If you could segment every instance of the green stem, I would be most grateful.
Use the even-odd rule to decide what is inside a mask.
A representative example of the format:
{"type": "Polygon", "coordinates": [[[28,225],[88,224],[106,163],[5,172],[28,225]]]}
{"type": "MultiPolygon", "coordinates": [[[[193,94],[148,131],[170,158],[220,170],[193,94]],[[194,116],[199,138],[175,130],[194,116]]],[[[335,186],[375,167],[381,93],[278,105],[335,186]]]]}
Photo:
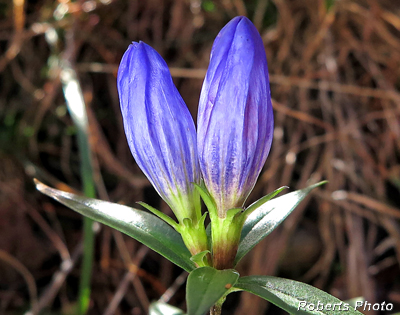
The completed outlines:
{"type": "Polygon", "coordinates": [[[83,257],[82,261],[81,274],[79,286],[79,314],[85,314],[88,310],[90,299],[90,287],[92,268],[94,249],[94,241],[93,222],[91,219],[84,217],[84,246],[83,257]]]}
{"type": "Polygon", "coordinates": [[[214,305],[210,308],[210,315],[221,315],[222,310],[222,306],[225,300],[225,297],[223,297],[214,305]]]}
{"type": "Polygon", "coordinates": [[[243,224],[243,217],[240,209],[232,209],[227,212],[226,218],[214,217],[211,218],[212,247],[213,257],[213,267],[219,270],[234,268],[233,266],[237,251],[243,224]]]}
{"type": "MultiPolygon", "coordinates": [[[[94,251],[94,238],[95,236],[93,228],[93,221],[85,216],[84,219],[84,236],[83,234],[84,241],[84,245],[79,291],[79,313],[84,314],[87,312],[90,300],[92,266],[94,251]]],[[[93,178],[93,170],[91,160],[91,152],[87,129],[85,131],[82,127],[82,130],[78,130],[78,141],[81,163],[81,174],[83,183],[84,193],[87,197],[94,198],[96,197],[95,190],[95,186],[93,178]]]]}
{"type": "MultiPolygon", "coordinates": [[[[82,181],[84,194],[88,197],[92,198],[96,197],[94,180],[93,179],[93,172],[88,130],[88,121],[85,104],[80,86],[75,72],[66,61],[61,73],[61,79],[63,86],[64,94],[68,108],[73,121],[77,129],[78,146],[80,157],[80,170],[82,181]]],[[[79,314],[85,314],[88,310],[90,299],[90,287],[94,247],[94,240],[93,221],[85,216],[84,221],[83,232],[84,244],[81,273],[79,288],[79,314]]]]}
{"type": "Polygon", "coordinates": [[[221,306],[217,305],[214,305],[210,310],[210,315],[220,315],[222,311],[222,310],[221,306]]]}

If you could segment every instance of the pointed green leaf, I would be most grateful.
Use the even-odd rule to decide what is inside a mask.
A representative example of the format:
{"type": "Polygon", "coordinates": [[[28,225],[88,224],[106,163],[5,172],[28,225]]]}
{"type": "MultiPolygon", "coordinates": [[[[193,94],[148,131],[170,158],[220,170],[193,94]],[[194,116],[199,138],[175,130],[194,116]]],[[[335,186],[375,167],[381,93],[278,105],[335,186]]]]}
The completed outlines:
{"type": "Polygon", "coordinates": [[[172,306],[168,304],[161,302],[154,302],[150,304],[149,311],[149,315],[184,315],[184,312],[178,308],[172,306]]]}
{"type": "Polygon", "coordinates": [[[265,203],[256,209],[249,215],[244,224],[239,245],[237,254],[235,260],[235,265],[257,244],[277,227],[297,206],[310,192],[313,189],[325,183],[325,181],[310,186],[304,189],[293,192],[271,200],[265,203]]]}
{"type": "Polygon", "coordinates": [[[184,244],[179,233],[177,232],[161,219],[149,213],[122,205],[76,195],[51,188],[36,180],[36,187],[39,191],[81,214],[99,222],[114,228],[132,237],[160,254],[185,270],[189,272],[195,268],[195,264],[190,259],[191,255],[184,244]]]}
{"type": "Polygon", "coordinates": [[[208,311],[216,302],[228,292],[231,287],[235,285],[240,275],[234,270],[217,270],[211,267],[202,267],[196,269],[189,274],[187,282],[186,296],[188,311],[187,315],[202,315],[208,311]]]}
{"type": "Polygon", "coordinates": [[[271,302],[291,314],[298,315],[312,314],[317,315],[363,315],[358,311],[354,310],[349,304],[341,301],[335,297],[321,290],[307,284],[287,279],[270,276],[247,276],[239,279],[235,286],[235,288],[247,291],[271,302]]]}
{"type": "Polygon", "coordinates": [[[283,186],[263,197],[258,200],[245,209],[244,213],[247,217],[249,215],[264,204],[273,198],[282,191],[286,188],[288,188],[287,186],[283,186]]]}

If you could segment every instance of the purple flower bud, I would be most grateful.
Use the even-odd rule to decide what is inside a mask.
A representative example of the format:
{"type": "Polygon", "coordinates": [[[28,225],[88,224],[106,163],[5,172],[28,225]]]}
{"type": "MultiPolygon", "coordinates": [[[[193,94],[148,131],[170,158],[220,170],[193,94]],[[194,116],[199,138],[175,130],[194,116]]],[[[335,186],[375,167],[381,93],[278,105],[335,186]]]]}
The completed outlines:
{"type": "Polygon", "coordinates": [[[125,131],[129,146],[136,162],[160,195],[169,205],[180,222],[185,218],[195,219],[200,217],[200,202],[198,194],[194,189],[193,184],[199,182],[200,174],[198,166],[196,143],[196,132],[193,120],[190,113],[173,82],[167,65],[160,55],[152,48],[143,42],[138,43],[133,42],[124,54],[119,67],[117,82],[121,109],[125,131]]]}
{"type": "Polygon", "coordinates": [[[221,30],[214,43],[211,54],[209,67],[203,85],[199,102],[197,141],[200,167],[206,187],[216,202],[219,217],[224,217],[228,209],[242,206],[254,186],[268,155],[271,145],[273,133],[273,114],[270,93],[266,55],[262,40],[255,26],[245,17],[237,17],[232,20],[221,30]]]}

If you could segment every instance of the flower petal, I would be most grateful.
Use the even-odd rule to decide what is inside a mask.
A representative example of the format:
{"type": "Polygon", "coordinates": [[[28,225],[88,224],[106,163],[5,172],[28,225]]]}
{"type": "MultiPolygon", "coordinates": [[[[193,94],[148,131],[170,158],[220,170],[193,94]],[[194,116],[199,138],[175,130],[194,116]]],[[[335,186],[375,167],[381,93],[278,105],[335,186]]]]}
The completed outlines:
{"type": "Polygon", "coordinates": [[[121,109],[125,131],[130,148],[136,162],[161,196],[171,207],[180,222],[185,217],[194,218],[194,211],[200,211],[200,202],[197,194],[194,190],[193,183],[199,183],[199,173],[196,146],[196,133],[194,123],[189,111],[174,84],[167,65],[160,55],[151,47],[142,42],[138,43],[134,42],[129,47],[122,58],[119,69],[117,82],[121,109]]]}
{"type": "Polygon", "coordinates": [[[236,17],[221,30],[214,43],[211,54],[210,63],[202,89],[200,99],[198,117],[198,130],[197,141],[200,167],[206,187],[214,198],[217,204],[219,215],[223,216],[227,209],[242,206],[245,200],[252,189],[266,160],[272,143],[273,125],[273,114],[270,93],[266,55],[262,40],[257,30],[251,22],[245,17],[236,17]]]}

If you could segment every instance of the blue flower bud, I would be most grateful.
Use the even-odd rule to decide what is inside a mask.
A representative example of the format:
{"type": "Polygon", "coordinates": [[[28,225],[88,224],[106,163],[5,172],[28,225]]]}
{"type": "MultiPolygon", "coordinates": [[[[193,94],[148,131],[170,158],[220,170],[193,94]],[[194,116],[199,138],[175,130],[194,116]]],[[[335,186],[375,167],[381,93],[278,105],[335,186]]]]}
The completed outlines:
{"type": "Polygon", "coordinates": [[[270,93],[266,55],[262,40],[255,26],[245,17],[236,17],[227,24],[220,32],[214,42],[211,54],[209,67],[203,85],[199,102],[197,141],[200,167],[206,187],[216,203],[219,217],[224,218],[227,210],[236,207],[241,207],[254,186],[268,155],[271,146],[273,131],[273,114],[270,93]]]}
{"type": "Polygon", "coordinates": [[[138,43],[133,42],[124,54],[119,67],[117,82],[124,127],[128,143],[136,162],[160,195],[169,205],[180,222],[185,218],[190,218],[196,222],[201,216],[200,201],[198,194],[194,189],[193,183],[199,183],[200,174],[198,164],[196,142],[196,132],[193,120],[190,113],[173,82],[167,65],[160,55],[152,48],[143,42],[138,43]]]}

